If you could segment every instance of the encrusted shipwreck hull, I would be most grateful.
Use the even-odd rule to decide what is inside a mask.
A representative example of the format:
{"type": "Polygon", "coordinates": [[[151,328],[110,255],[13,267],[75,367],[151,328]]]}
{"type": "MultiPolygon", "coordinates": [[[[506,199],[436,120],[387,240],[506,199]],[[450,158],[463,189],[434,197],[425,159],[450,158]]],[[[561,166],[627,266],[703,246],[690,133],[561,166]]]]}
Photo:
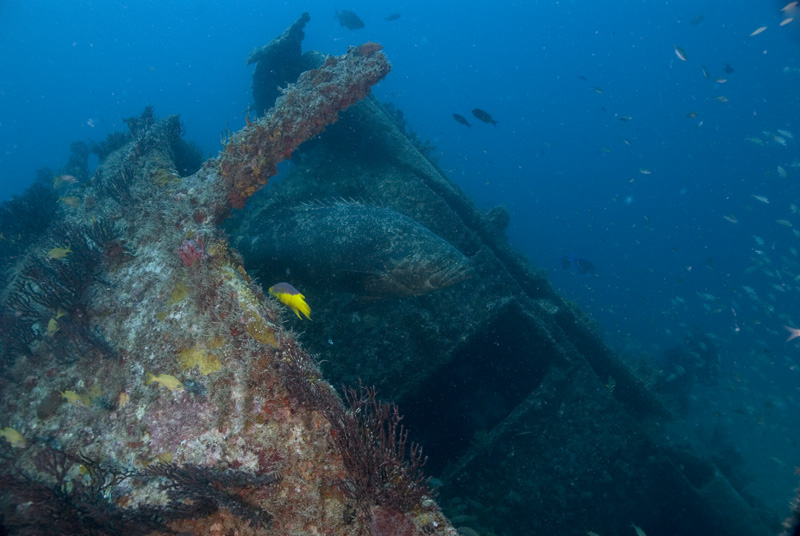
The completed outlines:
{"type": "MultiPolygon", "coordinates": [[[[508,245],[503,232],[510,215],[499,207],[483,215],[443,173],[398,117],[365,95],[390,69],[377,44],[368,43],[339,58],[299,53],[306,14],[272,44],[252,53],[256,110],[272,106],[275,86],[287,86],[299,71],[318,64],[288,87],[268,114],[227,138],[224,153],[187,177],[179,177],[185,158],[177,116],[155,122],[149,112],[130,122],[124,145],[108,140],[95,178],[66,192],[57,206],[52,192],[36,186],[27,199],[3,207],[25,225],[0,214],[2,282],[0,297],[0,429],[0,512],[3,528],[18,534],[367,534],[375,535],[457,534],[433,500],[420,468],[424,458],[410,439],[421,441],[430,457],[424,470],[442,481],[439,498],[464,534],[633,534],[632,522],[651,536],[682,534],[766,535],[773,533],[719,470],[700,454],[671,445],[664,428],[670,412],[618,360],[578,308],[557,296],[546,279],[508,245]],[[314,321],[296,319],[249,279],[256,272],[270,285],[286,278],[286,265],[272,257],[267,267],[239,257],[218,224],[247,201],[246,211],[226,225],[239,244],[271,236],[260,225],[299,203],[353,203],[361,214],[374,204],[383,231],[419,225],[436,237],[427,259],[425,247],[415,248],[415,263],[403,267],[404,283],[437,252],[449,251],[459,269],[434,286],[400,285],[383,297],[373,279],[399,264],[395,254],[361,261],[368,277],[327,278],[347,259],[320,259],[314,247],[325,236],[309,236],[271,252],[303,247],[308,270],[295,270],[289,279],[308,297],[314,321]],[[400,402],[409,439],[394,407],[377,401],[373,389],[347,389],[345,405],[324,377],[335,385],[376,385],[381,397],[400,402]],[[284,180],[247,202],[291,154],[295,163],[284,180]]],[[[377,232],[370,246],[381,247],[377,232]]]]}
{"type": "Polygon", "coordinates": [[[47,230],[9,264],[2,296],[2,426],[17,430],[24,439],[2,441],[1,524],[12,533],[138,534],[171,530],[186,534],[454,534],[432,500],[418,466],[423,462],[416,449],[406,458],[404,436],[388,433],[381,443],[378,432],[397,420],[392,407],[377,403],[369,390],[353,391],[350,403],[360,412],[349,412],[281,321],[284,312],[251,281],[217,225],[232,207],[241,207],[301,142],[319,133],[388,73],[390,66],[376,44],[367,44],[306,73],[285,91],[269,114],[229,137],[224,153],[184,179],[174,172],[181,128],[176,116],[155,122],[149,113],[130,123],[130,141],[102,162],[93,180],[73,190],[47,230]]]}
{"type": "MultiPolygon", "coordinates": [[[[291,319],[302,331],[302,344],[320,357],[325,377],[335,385],[375,384],[382,396],[397,401],[406,417],[404,422],[430,455],[426,470],[443,482],[438,499],[462,534],[633,534],[632,522],[651,536],[682,534],[767,535],[777,531],[707,457],[669,439],[670,412],[603,342],[591,319],[555,293],[546,278],[510,247],[503,233],[509,214],[499,207],[483,214],[438,168],[425,145],[406,132],[400,116],[369,98],[346,111],[339,122],[295,153],[295,165],[283,180],[272,185],[230,229],[236,243],[263,238],[258,225],[272,214],[300,203],[323,200],[392,209],[421,224],[470,258],[472,278],[420,296],[374,296],[333,288],[330,277],[318,278],[319,270],[291,270],[292,280],[304,293],[312,307],[314,322],[291,319]]],[[[245,255],[245,265],[269,281],[282,277],[293,258],[260,264],[260,257],[245,255]]],[[[319,262],[327,271],[335,268],[305,251],[296,252],[306,262],[319,262]]],[[[294,244],[297,249],[319,240],[307,239],[294,244]]]]}

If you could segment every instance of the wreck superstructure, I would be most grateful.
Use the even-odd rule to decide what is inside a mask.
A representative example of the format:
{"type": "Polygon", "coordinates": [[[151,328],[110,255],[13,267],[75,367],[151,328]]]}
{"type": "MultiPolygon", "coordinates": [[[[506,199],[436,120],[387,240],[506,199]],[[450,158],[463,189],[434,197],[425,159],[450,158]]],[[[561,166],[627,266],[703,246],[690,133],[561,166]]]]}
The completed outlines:
{"type": "Polygon", "coordinates": [[[305,16],[270,46],[255,53],[254,99],[260,115],[241,131],[227,134],[223,153],[186,177],[179,172],[181,124],[175,116],[156,121],[150,112],[129,123],[130,137],[105,156],[93,179],[69,193],[80,201],[65,207],[15,255],[3,292],[3,424],[21,432],[28,446],[4,446],[4,524],[15,529],[31,521],[23,516],[58,511],[62,532],[88,527],[99,532],[135,534],[169,530],[194,534],[457,534],[436,504],[423,471],[443,482],[438,497],[465,533],[624,534],[634,522],[651,536],[691,532],[733,535],[771,534],[770,528],[711,461],[668,442],[663,424],[672,417],[657,398],[623,366],[579,308],[558,296],[545,277],[508,245],[503,232],[509,216],[501,207],[484,214],[446,177],[393,113],[366,95],[390,70],[379,44],[366,43],[339,57],[299,53],[305,16]],[[252,238],[258,216],[292,204],[342,198],[392,211],[420,225],[468,259],[471,274],[434,291],[402,297],[361,296],[309,280],[293,281],[309,296],[314,322],[296,319],[261,291],[226,233],[252,238]],[[280,184],[251,199],[290,156],[297,163],[280,184]],[[234,208],[249,208],[223,231],[220,226],[234,208]],[[264,73],[301,73],[297,79],[271,79],[264,73]],[[258,93],[277,84],[285,88],[279,96],[258,93]],[[347,385],[344,402],[331,385],[347,385]],[[398,401],[401,413],[377,398],[398,401]],[[287,69],[268,69],[277,60],[287,69]]]}

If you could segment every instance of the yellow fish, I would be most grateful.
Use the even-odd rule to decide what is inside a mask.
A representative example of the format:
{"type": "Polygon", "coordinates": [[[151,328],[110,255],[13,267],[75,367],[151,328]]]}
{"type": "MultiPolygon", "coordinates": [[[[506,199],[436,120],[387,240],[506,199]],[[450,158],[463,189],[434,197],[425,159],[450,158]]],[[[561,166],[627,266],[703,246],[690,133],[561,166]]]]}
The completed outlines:
{"type": "Polygon", "coordinates": [[[305,297],[293,286],[285,282],[281,282],[269,288],[269,292],[282,303],[294,311],[298,318],[303,319],[300,315],[301,311],[310,321],[310,308],[304,299],[305,297]]]}
{"type": "Polygon", "coordinates": [[[50,258],[59,260],[65,258],[69,254],[74,253],[69,244],[66,248],[61,247],[57,247],[52,249],[47,252],[47,256],[50,258]]]}
{"type": "Polygon", "coordinates": [[[81,395],[74,391],[69,390],[61,392],[62,398],[65,398],[69,404],[78,404],[84,406],[88,406],[91,402],[90,398],[86,395],[81,395]]]}
{"type": "Polygon", "coordinates": [[[57,321],[55,317],[51,317],[51,318],[48,323],[47,328],[47,336],[52,337],[59,329],[57,321]]]}
{"type": "Polygon", "coordinates": [[[58,198],[58,201],[72,208],[77,208],[80,204],[80,198],[75,196],[64,196],[58,198]]]}
{"type": "Polygon", "coordinates": [[[0,430],[0,436],[10,443],[12,447],[26,447],[26,442],[23,436],[19,432],[14,429],[9,427],[6,427],[0,430]]]}
{"type": "Polygon", "coordinates": [[[148,372],[147,374],[148,380],[146,383],[148,385],[154,382],[159,383],[165,387],[172,391],[177,391],[184,390],[183,384],[175,377],[171,375],[165,374],[160,374],[156,376],[148,372]]]}

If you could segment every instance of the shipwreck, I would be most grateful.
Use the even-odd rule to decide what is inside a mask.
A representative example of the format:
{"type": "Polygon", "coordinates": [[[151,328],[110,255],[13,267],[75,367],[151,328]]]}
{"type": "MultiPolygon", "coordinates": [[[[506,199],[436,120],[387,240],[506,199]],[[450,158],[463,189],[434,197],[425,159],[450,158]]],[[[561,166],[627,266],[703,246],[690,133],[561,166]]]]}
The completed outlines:
{"type": "MultiPolygon", "coordinates": [[[[368,95],[391,68],[379,44],[365,43],[338,57],[300,51],[306,14],[276,40],[252,54],[254,115],[240,132],[224,132],[220,157],[203,162],[184,139],[177,115],[157,119],[150,108],[93,150],[102,157],[96,172],[59,191],[38,183],[23,196],[5,203],[0,220],[2,264],[0,412],[5,441],[1,440],[0,511],[3,528],[14,534],[367,534],[374,535],[633,534],[632,523],[651,536],[679,534],[769,535],[777,528],[710,459],[670,442],[664,429],[673,414],[608,348],[586,314],[554,292],[546,278],[509,245],[503,233],[510,216],[501,206],[484,214],[451,182],[396,112],[368,95]],[[314,321],[297,317],[264,292],[266,287],[285,279],[306,294],[314,321]],[[294,161],[280,181],[265,188],[281,161],[294,161]]],[[[84,148],[76,147],[70,177],[86,169],[84,148]]]]}

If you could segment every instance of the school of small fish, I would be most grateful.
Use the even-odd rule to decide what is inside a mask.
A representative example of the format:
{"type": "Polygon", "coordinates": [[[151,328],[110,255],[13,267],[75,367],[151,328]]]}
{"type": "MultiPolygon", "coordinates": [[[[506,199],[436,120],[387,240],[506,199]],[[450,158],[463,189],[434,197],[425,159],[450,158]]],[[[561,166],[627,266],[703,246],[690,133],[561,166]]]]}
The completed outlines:
{"type": "MultiPolygon", "coordinates": [[[[729,181],[736,193],[724,198],[730,203],[713,218],[727,231],[702,230],[710,240],[736,241],[743,233],[753,236],[752,247],[742,252],[731,250],[729,259],[706,259],[705,263],[686,263],[684,269],[692,277],[700,271],[719,285],[681,294],[679,285],[672,290],[668,306],[661,312],[672,336],[697,330],[703,315],[709,317],[709,325],[719,326],[722,318],[730,329],[704,332],[706,339],[720,348],[741,348],[743,353],[725,374],[725,385],[718,388],[731,395],[732,403],[723,402],[707,392],[691,402],[721,426],[756,428],[777,442],[789,444],[785,452],[797,447],[798,437],[785,415],[800,409],[800,390],[772,389],[774,371],[795,379],[800,373],[800,313],[796,306],[800,292],[800,246],[793,241],[800,239],[800,202],[789,196],[800,184],[800,157],[793,132],[794,116],[789,111],[782,117],[763,117],[754,105],[752,113],[760,126],[746,131],[747,135],[732,141],[729,152],[741,151],[763,169],[757,176],[730,176],[729,181]],[[751,284],[732,283],[721,276],[744,276],[751,284]]],[[[675,116],[687,118],[687,139],[698,129],[718,129],[717,117],[738,112],[728,109],[741,106],[742,86],[758,87],[761,82],[743,58],[742,65],[718,62],[716,51],[702,50],[687,37],[685,42],[662,44],[664,62],[673,70],[692,79],[698,90],[686,101],[692,103],[675,116]]],[[[638,125],[645,122],[646,112],[634,109],[609,110],[608,117],[619,119],[613,126],[623,144],[604,143],[597,152],[602,155],[624,150],[630,164],[619,180],[625,184],[669,180],[670,170],[650,162],[640,148],[648,146],[638,125]]],[[[798,0],[783,6],[775,22],[756,20],[752,27],[736,28],[734,37],[756,53],[772,52],[765,43],[781,28],[791,28],[799,10],[798,0]]],[[[603,111],[621,101],[614,101],[612,81],[577,75],[603,111]]],[[[794,81],[800,67],[786,66],[782,71],[794,81]]],[[[686,21],[693,27],[702,24],[706,17],[699,15],[686,21]]],[[[645,529],[631,522],[629,532],[645,536],[645,529]]],[[[793,465],[776,456],[776,464],[790,472],[793,465]]],[[[683,286],[685,276],[679,275],[675,280],[683,286]]],[[[599,536],[595,531],[585,530],[587,536],[599,536]]],[[[654,330],[663,324],[654,318],[654,330]]],[[[724,131],[717,132],[722,143],[724,131]]],[[[612,201],[624,198],[615,194],[612,201]]],[[[656,102],[664,102],[660,94],[656,102]]],[[[648,225],[651,219],[643,215],[648,225]]]]}

